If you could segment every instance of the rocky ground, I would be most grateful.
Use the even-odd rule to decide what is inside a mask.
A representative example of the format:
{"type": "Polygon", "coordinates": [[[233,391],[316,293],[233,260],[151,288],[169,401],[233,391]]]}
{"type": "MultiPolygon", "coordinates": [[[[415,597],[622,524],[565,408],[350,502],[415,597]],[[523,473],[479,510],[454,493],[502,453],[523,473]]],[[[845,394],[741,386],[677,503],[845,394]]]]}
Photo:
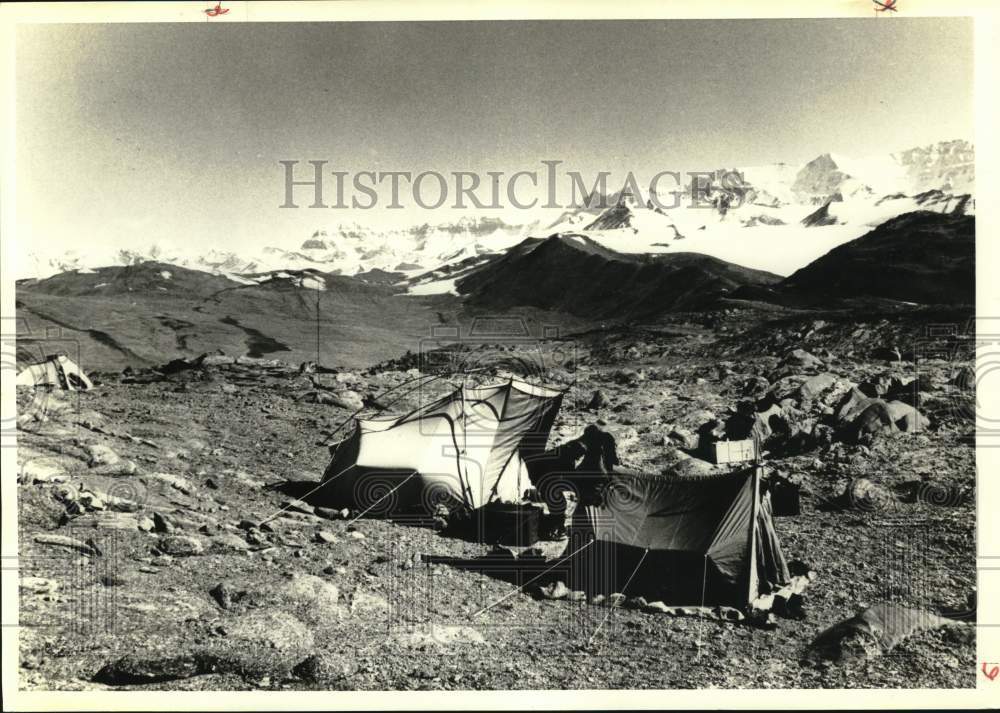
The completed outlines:
{"type": "MultiPolygon", "coordinates": [[[[737,311],[624,330],[604,330],[529,346],[482,344],[450,351],[446,358],[483,378],[512,370],[568,389],[550,443],[574,438],[591,422],[614,432],[625,466],[691,476],[720,469],[703,458],[712,441],[759,435],[768,453],[767,471],[802,485],[802,513],[775,521],[787,559],[818,575],[805,596],[805,619],[779,618],[773,628],[544,598],[504,577],[423,562],[422,553],[473,559],[490,547],[444,535],[427,525],[325,510],[313,492],[330,457],[324,445],[347,434],[338,428],[358,406],[386,405],[428,364],[412,356],[357,372],[303,373],[297,364],[216,357],[166,370],[93,374],[100,386],[88,393],[19,391],[21,686],[31,689],[426,689],[791,687],[966,687],[974,685],[975,521],[972,360],[952,343],[914,362],[913,335],[926,318],[793,318],[751,324],[737,311]],[[813,641],[828,627],[883,601],[954,617],[853,658],[817,654],[813,641]]],[[[402,410],[454,388],[459,376],[409,393],[389,408],[402,410]]],[[[555,562],[565,542],[541,542],[543,553],[555,562]]]]}

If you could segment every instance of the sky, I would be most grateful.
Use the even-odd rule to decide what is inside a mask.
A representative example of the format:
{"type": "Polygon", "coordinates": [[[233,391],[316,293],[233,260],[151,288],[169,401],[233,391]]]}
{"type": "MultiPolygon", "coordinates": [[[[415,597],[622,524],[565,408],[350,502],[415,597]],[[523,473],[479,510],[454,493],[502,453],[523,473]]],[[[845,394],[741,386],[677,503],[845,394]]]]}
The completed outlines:
{"type": "Polygon", "coordinates": [[[846,20],[602,21],[36,25],[19,27],[16,41],[17,253],[56,253],[89,245],[145,249],[154,244],[233,251],[248,245],[296,247],[316,229],[344,222],[433,222],[440,214],[412,206],[402,212],[307,208],[309,191],[298,191],[300,209],[284,209],[284,169],[278,161],[305,161],[326,160],[330,171],[540,171],[546,158],[589,177],[602,170],[648,177],[663,170],[707,170],[778,162],[803,163],[824,152],[860,158],[953,138],[973,139],[972,26],[969,19],[874,18],[846,20]]]}

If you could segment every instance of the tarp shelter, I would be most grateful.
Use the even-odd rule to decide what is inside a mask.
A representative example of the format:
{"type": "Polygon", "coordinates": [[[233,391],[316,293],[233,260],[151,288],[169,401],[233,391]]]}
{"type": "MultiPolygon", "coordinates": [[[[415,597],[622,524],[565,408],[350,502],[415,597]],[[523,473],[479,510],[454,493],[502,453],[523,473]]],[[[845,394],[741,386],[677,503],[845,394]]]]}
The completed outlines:
{"type": "Polygon", "coordinates": [[[352,436],[330,448],[333,458],[326,471],[321,497],[337,506],[355,508],[378,516],[419,505],[431,513],[437,504],[462,504],[472,511],[494,501],[517,502],[530,484],[524,460],[543,451],[562,397],[562,392],[512,379],[500,385],[461,388],[402,417],[357,420],[352,436]]]}
{"type": "Polygon", "coordinates": [[[16,375],[16,386],[35,386],[48,385],[66,390],[89,390],[93,388],[93,384],[76,363],[64,355],[50,355],[44,361],[30,365],[16,375]]]}
{"type": "Polygon", "coordinates": [[[722,605],[746,608],[754,599],[788,582],[791,578],[774,529],[769,495],[761,492],[759,468],[754,467],[729,474],[687,478],[615,473],[600,504],[582,507],[575,513],[566,554],[573,588],[595,593],[619,592],[673,605],[722,605]]]}

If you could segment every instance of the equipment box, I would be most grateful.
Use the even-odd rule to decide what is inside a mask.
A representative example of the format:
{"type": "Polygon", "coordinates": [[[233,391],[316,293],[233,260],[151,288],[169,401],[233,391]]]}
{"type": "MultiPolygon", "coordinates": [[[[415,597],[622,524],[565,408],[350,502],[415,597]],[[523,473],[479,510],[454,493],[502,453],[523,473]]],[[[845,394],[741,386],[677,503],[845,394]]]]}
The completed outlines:
{"type": "Polygon", "coordinates": [[[755,445],[753,440],[742,440],[738,441],[721,441],[711,444],[710,451],[710,457],[714,463],[719,464],[753,461],[756,457],[756,452],[755,445]]]}
{"type": "Polygon", "coordinates": [[[520,547],[526,547],[535,544],[539,538],[539,524],[541,509],[535,506],[529,505],[496,503],[484,506],[480,512],[480,538],[484,543],[520,547]]]}

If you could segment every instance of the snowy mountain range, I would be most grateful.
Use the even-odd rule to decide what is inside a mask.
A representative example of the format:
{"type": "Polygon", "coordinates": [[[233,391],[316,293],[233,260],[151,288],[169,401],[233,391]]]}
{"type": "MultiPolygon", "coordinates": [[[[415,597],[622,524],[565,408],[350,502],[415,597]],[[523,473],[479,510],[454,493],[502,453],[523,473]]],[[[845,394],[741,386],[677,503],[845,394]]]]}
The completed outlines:
{"type": "Polygon", "coordinates": [[[602,204],[569,209],[556,216],[539,216],[523,224],[512,224],[493,216],[468,216],[448,222],[385,230],[344,222],[252,253],[155,247],[146,250],[46,255],[42,245],[34,253],[35,274],[18,276],[40,278],[69,270],[87,271],[100,266],[134,264],[150,260],[223,275],[242,282],[261,281],[281,271],[309,270],[350,276],[377,271],[396,273],[414,295],[454,291],[455,281],[529,237],[576,236],[621,253],[700,253],[748,268],[787,275],[893,217],[916,210],[961,214],[974,213],[974,146],[965,140],[952,140],[882,156],[854,159],[826,153],[800,166],[782,163],[739,169],[742,180],[736,185],[722,177],[733,173],[723,169],[707,182],[696,206],[689,195],[677,199],[668,193],[644,197],[624,191],[605,197],[602,204]]]}

